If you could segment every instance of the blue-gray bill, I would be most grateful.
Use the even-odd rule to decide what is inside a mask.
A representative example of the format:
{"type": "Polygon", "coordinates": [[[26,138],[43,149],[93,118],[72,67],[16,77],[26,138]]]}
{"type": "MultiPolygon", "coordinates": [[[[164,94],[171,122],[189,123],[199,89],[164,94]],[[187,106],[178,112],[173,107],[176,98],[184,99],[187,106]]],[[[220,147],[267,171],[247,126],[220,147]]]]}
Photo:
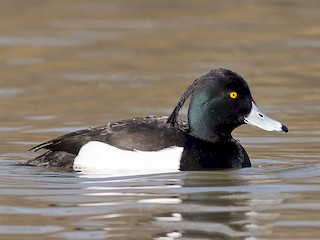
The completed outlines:
{"type": "Polygon", "coordinates": [[[288,132],[288,128],[286,126],[279,122],[269,117],[259,109],[259,107],[254,103],[256,102],[252,101],[252,107],[250,113],[245,118],[245,123],[246,123],[250,125],[258,127],[267,131],[281,131],[288,132]]]}

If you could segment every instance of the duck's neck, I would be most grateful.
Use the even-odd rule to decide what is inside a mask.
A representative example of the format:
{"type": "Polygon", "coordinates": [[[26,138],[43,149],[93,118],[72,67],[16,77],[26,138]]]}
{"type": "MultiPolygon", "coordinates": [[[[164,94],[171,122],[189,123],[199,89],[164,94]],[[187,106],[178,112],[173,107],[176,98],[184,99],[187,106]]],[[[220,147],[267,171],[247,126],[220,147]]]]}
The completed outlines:
{"type": "Polygon", "coordinates": [[[211,101],[210,96],[207,92],[203,92],[196,95],[191,98],[189,107],[188,116],[189,130],[191,135],[199,139],[209,142],[217,143],[230,141],[231,137],[231,133],[233,129],[230,125],[226,123],[224,108],[223,110],[219,104],[217,106],[217,101],[211,101]]]}
{"type": "Polygon", "coordinates": [[[195,128],[191,128],[189,129],[190,135],[192,135],[194,137],[207,142],[215,143],[219,143],[230,142],[232,138],[231,134],[225,134],[218,131],[212,131],[212,129],[209,129],[205,127],[199,129],[195,128]]]}
{"type": "Polygon", "coordinates": [[[226,128],[222,125],[215,125],[216,121],[216,119],[209,118],[206,116],[202,116],[200,112],[199,114],[188,114],[189,130],[190,134],[195,137],[202,140],[209,142],[217,143],[222,142],[227,142],[231,140],[232,138],[231,134],[231,130],[226,132],[226,128]]]}

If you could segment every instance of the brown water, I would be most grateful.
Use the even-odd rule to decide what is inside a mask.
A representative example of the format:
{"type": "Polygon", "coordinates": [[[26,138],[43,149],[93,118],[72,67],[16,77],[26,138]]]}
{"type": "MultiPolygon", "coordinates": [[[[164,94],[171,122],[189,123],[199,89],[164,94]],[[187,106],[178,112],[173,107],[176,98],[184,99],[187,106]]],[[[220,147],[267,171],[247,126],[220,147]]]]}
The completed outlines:
{"type": "Polygon", "coordinates": [[[0,239],[225,239],[320,239],[320,125],[320,89],[320,1],[203,1],[127,1],[70,1],[5,0],[0,2],[0,70],[1,74],[0,85],[0,239]],[[25,151],[36,144],[68,132],[90,126],[102,125],[109,121],[153,114],[167,116],[185,89],[195,78],[217,67],[229,68],[243,75],[248,81],[256,101],[268,114],[286,124],[290,130],[289,134],[270,133],[248,126],[240,127],[234,134],[242,143],[251,157],[253,167],[248,169],[208,172],[188,172],[121,177],[62,172],[54,169],[9,166],[10,164],[29,159],[37,155],[25,151]]]}

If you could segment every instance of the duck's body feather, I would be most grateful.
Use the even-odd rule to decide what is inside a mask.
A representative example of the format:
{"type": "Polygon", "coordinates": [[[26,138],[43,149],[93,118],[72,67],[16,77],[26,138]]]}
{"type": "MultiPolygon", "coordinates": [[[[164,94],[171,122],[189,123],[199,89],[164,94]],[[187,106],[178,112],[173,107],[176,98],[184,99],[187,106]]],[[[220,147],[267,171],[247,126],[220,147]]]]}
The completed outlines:
{"type": "Polygon", "coordinates": [[[131,151],[135,150],[144,151],[157,151],[175,146],[182,147],[187,138],[186,132],[188,128],[187,122],[179,120],[177,128],[167,124],[167,117],[147,116],[149,117],[124,120],[119,122],[109,123],[103,126],[81,130],[66,134],[36,146],[30,149],[36,151],[43,149],[49,150],[48,152],[28,162],[29,165],[46,166],[57,167],[72,168],[74,159],[78,154],[81,148],[86,144],[92,141],[98,141],[104,143],[122,150],[126,150],[131,151]]]}
{"type": "Polygon", "coordinates": [[[188,134],[188,123],[179,119],[175,127],[167,123],[168,117],[162,117],[150,116],[145,118],[139,118],[112,123],[102,126],[78,131],[64,135],[36,146],[30,150],[48,149],[49,151],[38,157],[29,161],[28,165],[56,167],[61,167],[67,169],[83,170],[94,169],[107,170],[117,169],[125,170],[125,167],[132,170],[138,168],[142,170],[150,169],[177,170],[202,170],[224,168],[238,168],[251,166],[249,158],[246,152],[240,144],[232,138],[228,139],[222,143],[214,143],[201,140],[194,137],[188,134]]]}
{"type": "Polygon", "coordinates": [[[175,146],[155,151],[123,150],[115,147],[106,143],[91,141],[83,146],[74,161],[73,166],[74,170],[101,172],[137,172],[161,172],[178,171],[180,167],[180,160],[183,147],[179,147],[175,146]]]}

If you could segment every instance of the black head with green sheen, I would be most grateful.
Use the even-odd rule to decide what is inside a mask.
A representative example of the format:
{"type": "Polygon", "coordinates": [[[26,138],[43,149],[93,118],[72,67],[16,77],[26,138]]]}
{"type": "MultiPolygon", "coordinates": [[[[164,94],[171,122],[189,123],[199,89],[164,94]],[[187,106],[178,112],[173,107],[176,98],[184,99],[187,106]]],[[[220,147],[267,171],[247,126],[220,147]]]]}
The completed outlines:
{"type": "Polygon", "coordinates": [[[289,131],[286,127],[279,122],[270,118],[259,109],[252,98],[247,82],[238,74],[229,70],[219,69],[213,70],[197,79],[187,90],[181,98],[175,109],[169,117],[168,122],[175,126],[180,109],[187,98],[191,96],[188,114],[189,130],[191,135],[203,140],[212,142],[228,140],[231,136],[231,132],[237,127],[245,123],[256,126],[268,131],[289,131]]]}

